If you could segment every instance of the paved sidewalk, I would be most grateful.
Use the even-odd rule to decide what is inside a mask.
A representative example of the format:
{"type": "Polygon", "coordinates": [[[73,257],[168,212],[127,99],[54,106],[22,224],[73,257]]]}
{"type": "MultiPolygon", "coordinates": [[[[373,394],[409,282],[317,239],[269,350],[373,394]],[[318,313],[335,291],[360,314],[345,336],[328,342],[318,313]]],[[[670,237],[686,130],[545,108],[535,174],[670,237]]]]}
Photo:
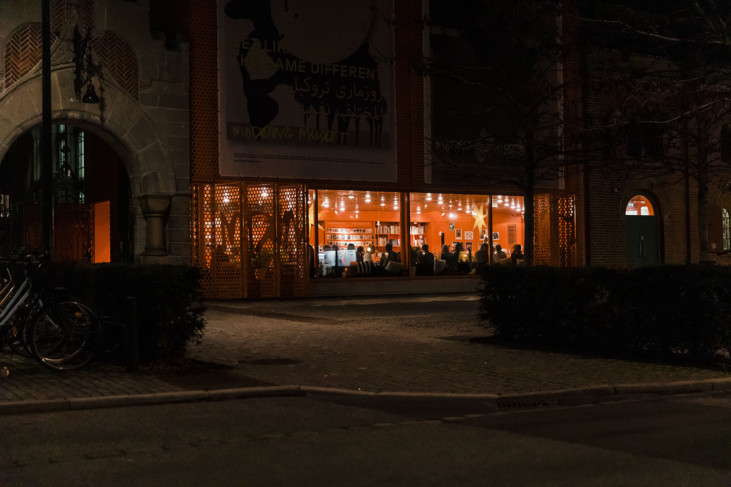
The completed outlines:
{"type": "Polygon", "coordinates": [[[473,295],[429,296],[208,303],[206,334],[200,346],[190,346],[189,357],[202,364],[186,371],[149,369],[129,374],[124,367],[100,363],[78,371],[60,373],[44,369],[39,363],[1,351],[0,362],[11,369],[10,377],[0,381],[0,413],[222,398],[267,394],[301,394],[310,391],[336,391],[340,393],[431,395],[462,394],[502,400],[580,396],[586,398],[627,393],[721,391],[731,388],[731,373],[727,371],[576,355],[502,346],[490,341],[488,331],[477,322],[478,302],[473,295]]]}

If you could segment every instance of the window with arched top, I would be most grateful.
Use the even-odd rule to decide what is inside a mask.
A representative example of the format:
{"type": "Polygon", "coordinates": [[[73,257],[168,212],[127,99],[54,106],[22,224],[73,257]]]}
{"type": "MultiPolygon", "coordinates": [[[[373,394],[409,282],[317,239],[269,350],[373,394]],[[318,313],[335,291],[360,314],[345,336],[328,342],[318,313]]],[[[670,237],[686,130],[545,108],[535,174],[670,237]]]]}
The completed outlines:
{"type": "Polygon", "coordinates": [[[653,216],[655,213],[652,205],[650,201],[645,197],[641,195],[636,195],[631,198],[626,207],[625,212],[626,215],[635,216],[653,216]]]}
{"type": "Polygon", "coordinates": [[[725,251],[731,250],[731,220],[729,212],[726,208],[722,208],[722,249],[725,251]]]}

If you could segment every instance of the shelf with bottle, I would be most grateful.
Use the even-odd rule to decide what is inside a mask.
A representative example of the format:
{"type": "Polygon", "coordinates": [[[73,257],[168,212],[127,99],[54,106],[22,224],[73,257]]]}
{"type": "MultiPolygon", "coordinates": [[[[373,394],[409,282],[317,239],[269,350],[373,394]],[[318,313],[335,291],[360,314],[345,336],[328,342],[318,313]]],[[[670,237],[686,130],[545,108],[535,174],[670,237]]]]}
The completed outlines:
{"type": "Polygon", "coordinates": [[[373,227],[360,226],[362,227],[327,227],[325,231],[325,237],[324,244],[332,246],[336,245],[340,248],[344,248],[351,244],[355,246],[366,246],[370,244],[374,241],[374,231],[373,227]]]}

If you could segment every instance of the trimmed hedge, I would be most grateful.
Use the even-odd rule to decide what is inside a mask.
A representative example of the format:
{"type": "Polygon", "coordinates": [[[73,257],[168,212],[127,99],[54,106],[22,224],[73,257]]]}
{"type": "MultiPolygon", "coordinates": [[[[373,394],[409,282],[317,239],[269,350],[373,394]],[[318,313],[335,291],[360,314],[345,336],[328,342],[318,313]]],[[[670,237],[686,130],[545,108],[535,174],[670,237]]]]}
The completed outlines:
{"type": "Polygon", "coordinates": [[[480,317],[494,329],[496,337],[509,341],[541,345],[583,352],[665,359],[683,357],[698,362],[712,363],[718,351],[731,351],[731,268],[707,265],[685,266],[665,265],[630,269],[578,268],[565,269],[544,267],[489,266],[482,275],[480,317]]]}
{"type": "Polygon", "coordinates": [[[50,274],[53,281],[63,285],[73,294],[89,301],[105,315],[118,322],[128,324],[133,318],[129,298],[135,298],[137,304],[138,342],[140,363],[161,362],[170,362],[183,359],[188,343],[200,343],[205,325],[204,307],[198,304],[201,299],[198,269],[185,266],[121,264],[70,265],[54,264],[50,274]]]}

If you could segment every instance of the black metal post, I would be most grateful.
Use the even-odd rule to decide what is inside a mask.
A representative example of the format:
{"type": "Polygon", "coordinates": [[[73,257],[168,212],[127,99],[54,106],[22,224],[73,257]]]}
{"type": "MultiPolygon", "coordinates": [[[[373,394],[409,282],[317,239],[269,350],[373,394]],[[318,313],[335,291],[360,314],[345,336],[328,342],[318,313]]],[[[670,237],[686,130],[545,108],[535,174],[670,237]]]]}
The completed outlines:
{"type": "Polygon", "coordinates": [[[43,229],[42,233],[43,243],[43,249],[51,255],[53,251],[53,194],[52,179],[53,175],[52,142],[51,70],[50,35],[50,0],[42,0],[42,7],[42,129],[41,139],[42,161],[42,211],[43,229]]]}
{"type": "Polygon", "coordinates": [[[129,372],[135,372],[138,370],[139,362],[139,354],[138,319],[139,321],[138,312],[137,298],[132,296],[126,298],[129,314],[126,329],[126,370],[129,372]]]}

